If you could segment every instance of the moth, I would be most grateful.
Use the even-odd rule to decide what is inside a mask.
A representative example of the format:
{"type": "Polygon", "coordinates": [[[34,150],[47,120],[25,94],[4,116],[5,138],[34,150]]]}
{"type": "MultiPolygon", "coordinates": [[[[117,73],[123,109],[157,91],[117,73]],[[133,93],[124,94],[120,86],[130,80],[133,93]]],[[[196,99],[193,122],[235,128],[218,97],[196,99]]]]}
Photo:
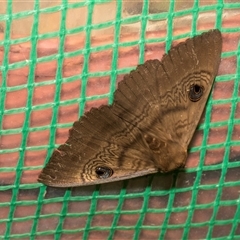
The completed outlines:
{"type": "Polygon", "coordinates": [[[202,114],[220,64],[222,44],[222,37],[220,31],[215,29],[189,39],[170,49],[168,53],[163,56],[162,60],[150,60],[139,66],[123,78],[114,94],[114,101],[111,106],[105,105],[98,108],[93,108],[72,125],[68,140],[52,153],[50,160],[40,174],[38,181],[49,186],[60,187],[68,187],[98,184],[132,178],[158,172],[168,172],[184,166],[187,158],[187,149],[202,114]]]}

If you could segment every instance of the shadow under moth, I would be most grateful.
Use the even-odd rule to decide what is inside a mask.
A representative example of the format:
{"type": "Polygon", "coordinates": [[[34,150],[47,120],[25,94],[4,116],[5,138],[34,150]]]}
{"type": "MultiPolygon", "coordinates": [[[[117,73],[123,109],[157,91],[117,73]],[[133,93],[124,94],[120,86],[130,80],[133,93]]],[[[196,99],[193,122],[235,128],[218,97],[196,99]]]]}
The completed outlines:
{"type": "Polygon", "coordinates": [[[163,56],[162,60],[150,60],[139,66],[123,78],[114,94],[114,103],[110,106],[105,105],[98,108],[93,108],[73,124],[69,132],[69,139],[54,152],[49,161],[39,176],[38,181],[50,186],[59,187],[68,187],[98,184],[132,178],[158,172],[168,172],[184,166],[187,158],[187,149],[202,114],[221,60],[222,39],[220,31],[215,29],[187,40],[170,49],[168,53],[163,56]]]}

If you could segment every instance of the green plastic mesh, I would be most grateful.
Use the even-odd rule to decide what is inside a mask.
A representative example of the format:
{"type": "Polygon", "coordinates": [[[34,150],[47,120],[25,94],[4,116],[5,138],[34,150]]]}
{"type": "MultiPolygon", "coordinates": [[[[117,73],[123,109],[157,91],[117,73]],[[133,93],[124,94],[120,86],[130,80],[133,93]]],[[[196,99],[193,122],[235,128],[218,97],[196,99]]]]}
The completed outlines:
{"type": "MultiPolygon", "coordinates": [[[[240,239],[240,113],[239,97],[240,53],[239,37],[240,29],[240,4],[236,1],[213,0],[209,1],[141,1],[137,2],[123,1],[71,1],[63,0],[44,5],[43,1],[36,0],[17,11],[13,0],[0,5],[0,95],[0,239],[163,239],[240,239]],[[195,140],[189,150],[189,166],[174,173],[152,175],[125,181],[94,186],[65,189],[48,188],[37,182],[37,176],[57,146],[66,141],[69,129],[74,121],[92,106],[107,102],[111,105],[118,80],[137,65],[145,61],[148,52],[152,54],[156,49],[159,60],[163,53],[157,46],[164,46],[164,52],[169,49],[173,41],[179,41],[211,28],[219,28],[225,37],[220,70],[206,108],[205,116],[198,127],[195,140]],[[69,27],[68,19],[74,9],[84,9],[85,15],[76,15],[76,19],[82,17],[84,24],[69,27]],[[31,18],[31,31],[27,34],[12,35],[12,28],[24,28],[20,21],[26,18],[31,18]],[[128,54],[129,49],[137,49],[136,61],[119,64],[122,54],[128,54]],[[78,48],[73,50],[66,43],[67,36],[79,36],[84,36],[78,48]],[[122,41],[123,27],[135,27],[135,23],[139,29],[138,33],[130,35],[127,41],[122,41]],[[57,29],[51,28],[45,32],[40,30],[43,24],[48,25],[52,13],[55,17],[57,29]],[[68,64],[79,56],[81,64],[75,65],[75,74],[66,74],[68,64]],[[147,35],[149,24],[156,22],[164,27],[151,31],[156,33],[162,31],[162,35],[147,35]],[[49,41],[50,54],[40,53],[40,42],[49,41]],[[19,61],[15,54],[20,53],[25,43],[29,44],[27,53],[19,61]],[[99,34],[103,37],[110,28],[112,40],[99,42],[99,34]],[[103,57],[94,58],[97,54],[110,51],[110,62],[103,57]],[[55,64],[54,75],[45,75],[41,73],[55,64]],[[91,61],[95,59],[95,65],[103,63],[103,67],[96,71],[92,71],[91,61]],[[189,24],[177,26],[180,18],[191,19],[189,24]],[[107,91],[100,91],[103,80],[107,82],[107,91]],[[57,49],[51,52],[52,42],[57,41],[57,49]],[[64,97],[65,87],[74,94],[64,97]],[[101,21],[101,13],[103,19],[113,13],[114,18],[101,21]],[[93,92],[88,93],[89,84],[93,86],[93,92]],[[94,14],[101,12],[99,22],[94,14]],[[64,116],[73,116],[65,122],[64,116]],[[97,39],[94,44],[93,32],[97,39]],[[26,81],[21,80],[24,74],[26,81]],[[197,162],[190,161],[197,158],[197,162]],[[109,8],[114,5],[114,9],[109,8]]],[[[135,53],[130,51],[129,56],[135,53]]]]}

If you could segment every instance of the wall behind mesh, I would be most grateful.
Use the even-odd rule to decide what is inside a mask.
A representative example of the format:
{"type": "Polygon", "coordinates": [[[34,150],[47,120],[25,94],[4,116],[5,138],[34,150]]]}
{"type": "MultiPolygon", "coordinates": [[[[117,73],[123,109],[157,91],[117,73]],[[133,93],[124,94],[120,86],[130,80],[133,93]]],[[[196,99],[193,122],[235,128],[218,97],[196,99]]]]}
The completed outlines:
{"type": "Polygon", "coordinates": [[[240,32],[240,4],[236,1],[225,0],[193,1],[84,1],[79,2],[67,0],[49,2],[36,0],[31,2],[0,1],[0,180],[0,239],[172,239],[240,239],[240,197],[240,114],[239,81],[240,48],[239,44],[240,32]],[[73,122],[92,107],[112,103],[114,91],[124,75],[141,63],[149,59],[160,59],[171,45],[213,28],[219,28],[223,35],[223,49],[221,65],[204,115],[190,145],[186,168],[169,174],[155,174],[130,180],[100,185],[67,189],[60,189],[47,187],[37,182],[38,175],[56,147],[65,142],[73,122]]]}

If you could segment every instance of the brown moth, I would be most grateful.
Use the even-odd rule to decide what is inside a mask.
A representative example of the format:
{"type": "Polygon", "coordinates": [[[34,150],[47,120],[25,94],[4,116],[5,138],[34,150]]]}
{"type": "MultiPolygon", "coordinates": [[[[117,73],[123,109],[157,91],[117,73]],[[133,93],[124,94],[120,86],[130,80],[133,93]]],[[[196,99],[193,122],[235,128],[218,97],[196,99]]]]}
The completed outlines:
{"type": "Polygon", "coordinates": [[[113,105],[92,109],[74,123],[70,131],[68,140],[53,153],[49,162],[40,174],[38,181],[50,186],[61,187],[68,187],[98,184],[132,178],[157,172],[167,172],[184,166],[187,158],[187,149],[203,111],[220,64],[222,44],[222,38],[219,30],[212,30],[187,40],[170,49],[169,53],[164,55],[161,61],[157,60],[150,60],[139,66],[133,71],[126,75],[115,92],[113,105]]]}

